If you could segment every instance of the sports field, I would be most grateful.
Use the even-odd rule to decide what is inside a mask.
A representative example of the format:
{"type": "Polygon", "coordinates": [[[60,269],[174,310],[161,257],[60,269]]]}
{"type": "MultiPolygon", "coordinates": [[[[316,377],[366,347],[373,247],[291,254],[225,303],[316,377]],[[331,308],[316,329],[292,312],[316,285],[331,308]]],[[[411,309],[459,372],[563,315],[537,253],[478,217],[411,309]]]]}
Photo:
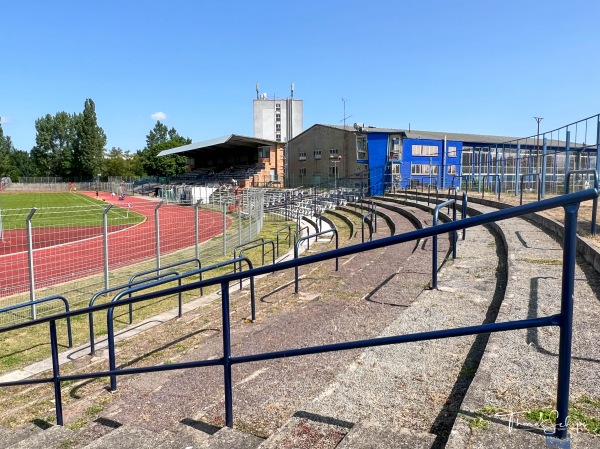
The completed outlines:
{"type": "MultiPolygon", "coordinates": [[[[33,278],[36,289],[102,273],[107,262],[110,271],[136,263],[153,259],[195,245],[195,208],[165,204],[145,198],[129,196],[122,201],[106,192],[100,192],[97,200],[95,192],[73,193],[11,193],[1,192],[0,197],[1,216],[3,227],[0,240],[0,298],[28,291],[33,278]],[[31,220],[32,232],[26,231],[26,219],[33,207],[37,208],[31,220]],[[108,222],[105,234],[103,223],[103,213],[109,205],[113,205],[107,214],[108,222]]],[[[197,239],[201,242],[221,233],[231,222],[229,216],[224,224],[222,213],[207,210],[199,210],[197,218],[200,226],[197,239]]]]}
{"type": "MultiPolygon", "coordinates": [[[[0,211],[3,230],[21,229],[26,227],[26,218],[33,207],[37,209],[31,224],[33,228],[72,226],[88,226],[92,223],[101,224],[103,220],[103,213],[107,206],[106,202],[83,194],[71,193],[11,193],[1,192],[0,197],[0,211]]],[[[129,225],[142,222],[145,217],[141,214],[124,208],[112,207],[107,214],[109,226],[117,222],[121,225],[129,225]]],[[[128,203],[125,199],[123,207],[128,203]]]]}

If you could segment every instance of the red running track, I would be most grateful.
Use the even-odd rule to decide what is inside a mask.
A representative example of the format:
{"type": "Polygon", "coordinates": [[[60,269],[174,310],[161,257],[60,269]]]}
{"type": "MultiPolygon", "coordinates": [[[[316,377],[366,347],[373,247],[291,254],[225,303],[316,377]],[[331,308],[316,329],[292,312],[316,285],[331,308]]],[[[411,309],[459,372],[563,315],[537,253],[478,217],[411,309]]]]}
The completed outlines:
{"type": "MultiPolygon", "coordinates": [[[[38,289],[104,272],[102,227],[92,226],[60,230],[52,229],[52,234],[48,231],[34,229],[34,249],[33,253],[35,288],[38,289]],[[57,245],[57,236],[61,244],[57,245]]],[[[155,241],[155,218],[154,209],[158,203],[138,197],[129,197],[124,201],[113,198],[107,193],[99,197],[124,209],[130,201],[132,210],[147,217],[143,223],[127,226],[109,226],[108,244],[109,250],[109,270],[155,258],[156,254],[155,241]]],[[[5,231],[5,241],[0,243],[0,297],[28,291],[29,281],[26,231],[5,231]]],[[[194,208],[164,204],[159,208],[160,232],[160,256],[194,245],[194,208]]],[[[222,233],[222,213],[200,210],[199,215],[200,228],[199,242],[204,241],[222,233]]],[[[227,218],[226,227],[230,226],[231,220],[227,218]]]]}

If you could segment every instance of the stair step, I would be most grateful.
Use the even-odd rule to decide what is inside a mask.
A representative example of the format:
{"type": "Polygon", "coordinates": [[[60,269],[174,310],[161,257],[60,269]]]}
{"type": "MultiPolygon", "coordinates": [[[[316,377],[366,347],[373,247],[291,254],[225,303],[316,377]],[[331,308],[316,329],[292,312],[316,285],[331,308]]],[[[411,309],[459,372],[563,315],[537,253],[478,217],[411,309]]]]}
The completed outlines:
{"type": "Polygon", "coordinates": [[[165,436],[148,430],[141,429],[126,425],[124,425],[96,440],[85,447],[87,449],[111,449],[115,448],[124,449],[152,449],[161,447],[165,436]]]}
{"type": "Polygon", "coordinates": [[[0,431],[0,449],[5,449],[14,444],[20,441],[28,438],[37,433],[43,430],[33,424],[29,424],[22,427],[17,428],[13,429],[1,428],[0,431]]]}
{"type": "MultiPolygon", "coordinates": [[[[66,440],[73,435],[73,432],[68,428],[60,426],[53,426],[45,430],[34,430],[31,432],[25,432],[20,435],[24,438],[19,440],[13,439],[13,443],[4,447],[8,449],[29,449],[36,448],[53,449],[60,448],[66,440]]],[[[4,437],[3,439],[3,444],[5,444],[4,437]]]]}
{"type": "Polygon", "coordinates": [[[259,447],[264,440],[261,438],[226,427],[224,427],[214,434],[210,436],[201,448],[204,449],[254,449],[259,447]]]}
{"type": "Polygon", "coordinates": [[[391,428],[385,425],[367,421],[362,421],[356,424],[336,449],[430,449],[435,441],[436,436],[428,433],[414,431],[404,428],[391,428]]]}
{"type": "Polygon", "coordinates": [[[344,438],[352,427],[353,423],[342,421],[305,412],[297,412],[274,434],[265,441],[260,447],[260,449],[286,449],[299,448],[322,449],[333,449],[338,447],[338,445],[344,438]]]}

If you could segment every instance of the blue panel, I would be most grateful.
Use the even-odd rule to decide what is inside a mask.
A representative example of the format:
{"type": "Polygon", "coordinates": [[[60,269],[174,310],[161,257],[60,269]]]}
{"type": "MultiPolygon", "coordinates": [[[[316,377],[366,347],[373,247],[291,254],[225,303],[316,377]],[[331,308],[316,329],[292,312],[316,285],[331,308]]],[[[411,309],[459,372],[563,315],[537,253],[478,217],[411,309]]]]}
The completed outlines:
{"type": "Polygon", "coordinates": [[[367,140],[369,160],[370,179],[369,194],[372,195],[381,195],[384,191],[384,175],[387,156],[388,139],[389,133],[367,133],[367,140]]]}

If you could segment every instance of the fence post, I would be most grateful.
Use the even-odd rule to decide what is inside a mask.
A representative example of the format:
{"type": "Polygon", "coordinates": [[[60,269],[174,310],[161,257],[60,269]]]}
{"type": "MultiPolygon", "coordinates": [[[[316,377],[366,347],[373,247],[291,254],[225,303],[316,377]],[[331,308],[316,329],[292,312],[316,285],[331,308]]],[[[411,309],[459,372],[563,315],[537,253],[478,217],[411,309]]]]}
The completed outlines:
{"type": "MultiPolygon", "coordinates": [[[[26,219],[26,223],[28,246],[28,266],[29,270],[30,290],[30,300],[31,302],[35,301],[35,289],[34,272],[33,249],[32,227],[31,220],[37,209],[36,208],[32,208],[26,219]]],[[[34,321],[37,316],[36,311],[36,307],[34,303],[31,307],[31,317],[34,321]]]]}
{"type": "Polygon", "coordinates": [[[563,193],[569,191],[567,190],[566,181],[566,177],[570,167],[570,132],[567,127],[565,142],[566,147],[565,152],[565,169],[564,174],[565,178],[565,184],[563,188],[563,193]]]}
{"type": "Polygon", "coordinates": [[[227,242],[226,233],[226,217],[227,201],[223,201],[223,218],[222,223],[223,243],[223,256],[227,255],[226,254],[226,240],[227,242]]]}
{"type": "MultiPolygon", "coordinates": [[[[155,231],[156,253],[156,264],[158,271],[160,268],[160,232],[159,213],[159,209],[165,201],[161,200],[155,209],[155,231]]],[[[156,274],[160,274],[159,270],[156,274]]]]}
{"type": "Polygon", "coordinates": [[[521,150],[520,141],[517,145],[517,157],[516,161],[515,180],[515,196],[519,196],[520,188],[519,180],[520,180],[521,155],[521,150]]]}
{"type": "Polygon", "coordinates": [[[241,246],[242,242],[242,233],[241,216],[241,211],[238,203],[238,229],[239,243],[241,246]]]}
{"type": "Polygon", "coordinates": [[[195,251],[195,258],[199,260],[199,220],[198,216],[201,199],[200,199],[195,203],[194,208],[195,213],[194,216],[194,225],[195,251]]]}
{"type": "Polygon", "coordinates": [[[230,321],[229,298],[229,286],[228,282],[221,282],[222,302],[222,317],[223,339],[223,356],[224,378],[225,417],[225,423],[227,427],[232,428],[233,426],[232,384],[231,361],[230,321]]]}
{"type": "Polygon", "coordinates": [[[103,210],[103,241],[104,263],[104,288],[105,290],[109,289],[109,262],[108,239],[108,222],[107,213],[114,205],[110,204],[103,210]]]}
{"type": "Polygon", "coordinates": [[[545,136],[543,138],[542,156],[541,179],[541,198],[545,200],[545,185],[546,181],[547,161],[547,140],[545,136]]]}

